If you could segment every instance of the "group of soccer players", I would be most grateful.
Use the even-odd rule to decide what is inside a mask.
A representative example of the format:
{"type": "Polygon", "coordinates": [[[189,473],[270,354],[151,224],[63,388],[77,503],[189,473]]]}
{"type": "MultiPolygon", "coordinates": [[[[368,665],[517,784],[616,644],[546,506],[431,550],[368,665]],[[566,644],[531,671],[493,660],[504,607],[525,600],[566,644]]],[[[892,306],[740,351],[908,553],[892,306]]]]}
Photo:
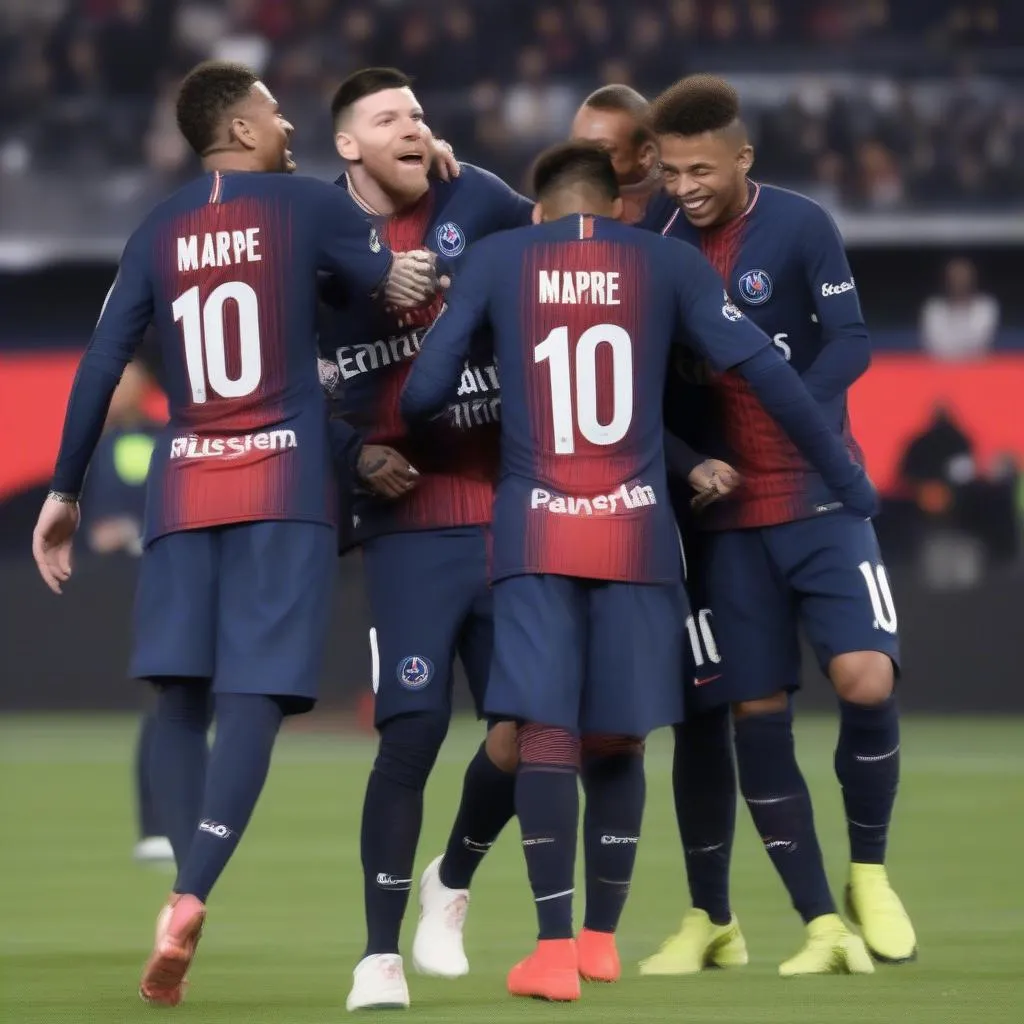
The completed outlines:
{"type": "Polygon", "coordinates": [[[659,726],[675,727],[674,791],[693,909],[640,973],[679,975],[747,963],[747,949],[728,896],[737,787],[808,932],[781,975],[861,972],[916,956],[915,933],[883,867],[898,774],[896,613],[870,520],[878,502],[847,426],[845,391],[869,363],[868,338],[842,243],[828,215],[809,199],[750,180],[753,155],[731,86],[709,75],[683,79],[650,104],[626,86],[608,86],[589,97],[573,121],[573,139],[538,158],[530,201],[484,170],[456,162],[434,141],[408,79],[396,69],[363,69],[339,86],[332,105],[336,145],[347,169],[334,185],[291,176],[290,127],[264,85],[244,66],[209,62],[184,80],[177,121],[207,173],[156,208],[129,241],[72,390],[55,476],[32,542],[42,576],[56,592],[69,577],[78,495],[114,386],[150,322],[163,346],[171,419],[153,454],[131,673],[158,686],[153,766],[179,868],[139,990],[149,1003],[180,1003],[212,889],[251,818],[283,717],[314,705],[338,544],[363,550],[379,749],[366,787],[361,838],[367,941],[346,1005],[351,1009],[410,1005],[398,936],[413,882],[425,786],[450,722],[453,662],[460,659],[487,733],[468,768],[447,848],[422,871],[413,962],[418,972],[454,978],[470,970],[461,938],[473,873],[506,824],[517,816],[539,925],[537,948],[508,974],[511,994],[574,1001],[584,980],[615,982],[622,974],[614,934],[629,890],[644,806],[644,737],[659,726]],[[827,885],[806,786],[794,756],[790,696],[797,687],[800,625],[837,692],[841,723],[835,763],[846,806],[852,858],[845,905],[863,940],[843,923],[827,885]],[[572,910],[581,782],[586,890],[584,926],[574,937],[572,910]]]}

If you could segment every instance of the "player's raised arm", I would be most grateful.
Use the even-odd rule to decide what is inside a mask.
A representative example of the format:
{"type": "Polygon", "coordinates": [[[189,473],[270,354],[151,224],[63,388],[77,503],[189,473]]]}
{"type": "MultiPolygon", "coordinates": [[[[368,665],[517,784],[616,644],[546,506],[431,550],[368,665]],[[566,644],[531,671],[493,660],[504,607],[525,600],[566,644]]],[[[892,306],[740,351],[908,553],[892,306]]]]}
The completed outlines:
{"type": "Polygon", "coordinates": [[[321,224],[320,268],[342,276],[355,289],[366,294],[382,293],[387,302],[394,306],[404,308],[416,306],[428,299],[436,290],[437,284],[432,254],[422,251],[394,254],[383,245],[376,231],[351,200],[339,189],[324,183],[311,181],[310,192],[316,191],[321,224]]]}
{"type": "Polygon", "coordinates": [[[831,431],[818,406],[796,373],[773,347],[768,336],[746,318],[724,293],[721,280],[706,259],[694,249],[679,242],[673,265],[678,268],[678,289],[680,314],[688,333],[719,372],[732,369],[744,377],[767,412],[776,420],[809,463],[820,473],[826,484],[851,511],[869,517],[877,512],[877,495],[862,468],[851,459],[840,438],[831,431]]]}
{"type": "Polygon", "coordinates": [[[805,275],[822,332],[823,347],[812,364],[802,375],[805,386],[817,401],[827,401],[843,393],[867,370],[870,362],[870,342],[843,242],[835,223],[826,211],[816,204],[807,202],[807,218],[801,228],[801,253],[805,275]]]}
{"type": "Polygon", "coordinates": [[[489,301],[489,284],[488,261],[479,243],[468,256],[449,293],[446,305],[424,338],[421,350],[414,363],[402,393],[400,406],[402,415],[407,421],[422,419],[440,411],[455,391],[469,350],[472,336],[485,319],[489,301]]]}
{"type": "Polygon", "coordinates": [[[33,554],[44,581],[57,594],[71,573],[71,540],[79,520],[77,501],[89,463],[103,429],[113,392],[152,318],[153,298],[148,269],[148,255],[141,231],[137,232],[126,245],[115,280],[106,298],[89,344],[80,362],[68,402],[60,447],[50,491],[45,501],[33,534],[33,554]]]}

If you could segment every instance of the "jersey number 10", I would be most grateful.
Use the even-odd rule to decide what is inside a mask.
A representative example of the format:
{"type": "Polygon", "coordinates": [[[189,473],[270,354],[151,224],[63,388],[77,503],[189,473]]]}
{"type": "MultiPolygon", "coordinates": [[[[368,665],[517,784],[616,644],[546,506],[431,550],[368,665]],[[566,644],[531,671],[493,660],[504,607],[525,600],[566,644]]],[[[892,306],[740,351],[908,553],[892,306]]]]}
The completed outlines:
{"type": "Polygon", "coordinates": [[[535,365],[547,361],[549,366],[555,454],[574,454],[576,429],[591,444],[605,446],[617,443],[625,437],[633,417],[633,363],[631,337],[621,326],[610,324],[597,324],[583,331],[575,345],[575,359],[571,359],[569,329],[565,326],[554,328],[534,350],[535,365]],[[597,352],[600,345],[609,345],[612,358],[612,412],[607,424],[599,421],[598,414],[597,376],[597,352]],[[575,387],[573,387],[573,363],[575,367],[575,387]]]}
{"type": "Polygon", "coordinates": [[[199,287],[195,285],[181,294],[172,304],[173,319],[182,326],[186,364],[193,402],[198,405],[207,402],[208,391],[221,398],[240,398],[253,393],[259,385],[262,374],[258,304],[257,294],[250,285],[239,281],[231,281],[218,285],[201,305],[199,287]],[[239,359],[238,377],[228,376],[224,325],[224,306],[229,301],[234,303],[237,311],[239,359]]]}

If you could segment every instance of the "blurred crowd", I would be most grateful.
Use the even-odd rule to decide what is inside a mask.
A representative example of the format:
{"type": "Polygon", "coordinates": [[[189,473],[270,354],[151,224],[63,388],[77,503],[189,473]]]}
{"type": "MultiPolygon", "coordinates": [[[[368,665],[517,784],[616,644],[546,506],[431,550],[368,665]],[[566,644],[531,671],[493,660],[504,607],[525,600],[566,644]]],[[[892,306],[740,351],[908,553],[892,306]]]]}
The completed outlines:
{"type": "Polygon", "coordinates": [[[335,84],[348,72],[365,64],[393,63],[414,76],[429,119],[463,157],[489,166],[519,184],[524,167],[540,146],[563,135],[581,96],[603,82],[627,82],[649,94],[693,70],[721,70],[738,83],[758,149],[758,173],[768,179],[808,189],[830,203],[881,209],[917,204],[964,206],[1024,199],[1024,95],[1011,76],[1023,73],[1019,60],[1001,58],[1024,40],[1024,4],[1010,0],[590,0],[352,0],[4,0],[0,14],[0,173],[59,170],[84,173],[144,167],[173,180],[194,170],[173,125],[173,96],[183,70],[206,56],[241,60],[262,72],[299,130],[295,148],[300,158],[329,161],[332,142],[326,107],[335,84]]]}

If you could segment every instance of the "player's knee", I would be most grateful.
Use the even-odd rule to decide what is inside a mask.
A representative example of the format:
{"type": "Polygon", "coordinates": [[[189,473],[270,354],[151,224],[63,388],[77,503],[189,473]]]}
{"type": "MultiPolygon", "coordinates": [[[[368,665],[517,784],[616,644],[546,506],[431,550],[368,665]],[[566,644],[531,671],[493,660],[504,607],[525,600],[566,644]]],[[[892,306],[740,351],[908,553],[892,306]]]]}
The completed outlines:
{"type": "Polygon", "coordinates": [[[407,788],[419,790],[424,789],[448,730],[449,715],[437,712],[425,712],[394,717],[379,726],[380,742],[373,770],[407,788]]]}
{"type": "Polygon", "coordinates": [[[779,691],[767,697],[736,702],[732,706],[734,720],[740,720],[750,717],[781,713],[788,709],[790,697],[786,691],[779,691]]]}
{"type": "Polygon", "coordinates": [[[533,723],[525,723],[517,729],[517,743],[520,762],[525,766],[555,766],[561,768],[566,767],[578,769],[580,761],[580,738],[564,728],[533,723]]]}
{"type": "Polygon", "coordinates": [[[518,725],[513,721],[499,721],[490,725],[485,741],[485,750],[489,759],[497,768],[507,773],[513,773],[518,766],[519,758],[517,739],[518,725]]]}
{"type": "Polygon", "coordinates": [[[590,734],[583,737],[581,751],[583,759],[593,759],[624,755],[642,756],[645,749],[645,742],[643,738],[625,735],[603,734],[590,734]]]}
{"type": "Polygon", "coordinates": [[[895,675],[892,661],[887,654],[877,651],[860,651],[841,654],[831,660],[828,673],[839,698],[850,703],[868,706],[882,703],[890,697],[894,689],[895,675]]]}

